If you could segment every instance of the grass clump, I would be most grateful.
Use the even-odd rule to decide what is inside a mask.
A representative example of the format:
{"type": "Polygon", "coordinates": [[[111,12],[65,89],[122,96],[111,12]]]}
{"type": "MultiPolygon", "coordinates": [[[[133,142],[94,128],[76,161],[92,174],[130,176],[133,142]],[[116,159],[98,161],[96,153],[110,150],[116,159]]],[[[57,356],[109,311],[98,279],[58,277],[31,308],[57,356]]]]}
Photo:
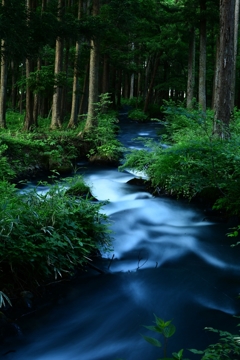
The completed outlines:
{"type": "Polygon", "coordinates": [[[1,197],[0,202],[0,278],[1,286],[5,293],[10,296],[21,290],[28,290],[32,291],[49,280],[69,276],[78,268],[84,265],[92,254],[101,248],[108,249],[110,245],[110,240],[106,216],[99,212],[101,205],[92,203],[83,199],[79,201],[77,197],[68,194],[64,188],[54,184],[46,194],[38,193],[37,188],[24,194],[17,192],[16,187],[6,182],[0,182],[1,197]]]}

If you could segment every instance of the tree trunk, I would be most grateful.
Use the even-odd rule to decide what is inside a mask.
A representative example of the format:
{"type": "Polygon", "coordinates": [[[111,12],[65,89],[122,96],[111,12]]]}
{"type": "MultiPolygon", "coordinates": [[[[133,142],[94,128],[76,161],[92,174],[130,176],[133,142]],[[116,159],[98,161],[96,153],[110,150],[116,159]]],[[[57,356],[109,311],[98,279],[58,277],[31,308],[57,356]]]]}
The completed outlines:
{"type": "MultiPolygon", "coordinates": [[[[26,109],[24,125],[23,130],[27,131],[31,130],[34,123],[33,112],[33,93],[28,83],[28,79],[30,78],[30,75],[33,70],[33,60],[30,58],[26,58],[26,63],[25,61],[26,67],[26,109]]],[[[33,10],[34,6],[34,2],[31,0],[27,0],[27,9],[29,16],[33,10]]]]}
{"type": "Polygon", "coordinates": [[[188,72],[187,91],[187,108],[190,109],[192,108],[193,104],[194,91],[195,79],[195,30],[196,29],[192,28],[190,30],[189,48],[188,67],[188,72]]]}
{"type": "MultiPolygon", "coordinates": [[[[38,90],[34,95],[33,115],[33,117],[34,124],[37,128],[38,124],[39,107],[40,105],[40,94],[38,90]]],[[[42,59],[38,58],[37,63],[37,70],[40,71],[41,69],[41,60],[42,59]]],[[[39,78],[37,74],[36,82],[38,85],[39,78]]]]}
{"type": "MultiPolygon", "coordinates": [[[[54,69],[55,81],[53,97],[52,112],[52,117],[51,122],[50,129],[56,129],[61,127],[62,120],[61,117],[61,103],[62,87],[58,84],[59,79],[58,78],[61,72],[62,72],[63,54],[63,40],[59,35],[56,40],[55,57],[55,65],[54,69]]],[[[64,0],[58,0],[58,21],[62,21],[62,11],[64,3],[64,0]]]]}
{"type": "Polygon", "coordinates": [[[16,78],[16,69],[15,62],[13,61],[11,61],[11,74],[12,80],[11,91],[11,97],[12,109],[15,110],[17,105],[17,95],[16,78]]]}
{"type": "Polygon", "coordinates": [[[89,91],[89,63],[87,63],[85,69],[84,81],[81,98],[80,101],[78,113],[79,115],[83,115],[83,114],[87,113],[87,109],[88,105],[87,100],[87,95],[89,91]]]}
{"type": "MultiPolygon", "coordinates": [[[[96,104],[98,101],[98,84],[99,62],[99,40],[96,36],[95,38],[91,40],[90,60],[89,65],[89,86],[88,107],[88,111],[87,118],[84,131],[89,131],[93,126],[97,126],[96,109],[96,104]]],[[[92,15],[96,17],[99,13],[99,0],[93,0],[93,8],[92,15]]]]}
{"type": "Polygon", "coordinates": [[[154,83],[156,77],[159,64],[160,60],[160,54],[156,54],[154,63],[154,67],[153,68],[151,80],[149,86],[148,91],[145,102],[144,107],[144,112],[146,113],[148,109],[150,101],[151,96],[152,94],[154,83]]]}
{"type": "Polygon", "coordinates": [[[239,0],[236,0],[235,4],[235,8],[234,25],[234,63],[233,72],[232,91],[232,108],[234,108],[235,95],[236,77],[236,65],[237,59],[238,41],[238,37],[239,19],[239,0]]]}
{"type": "MultiPolygon", "coordinates": [[[[33,94],[27,82],[26,91],[26,111],[24,125],[24,130],[27,131],[31,130],[34,123],[33,112],[33,94]]],[[[26,80],[28,83],[28,80],[32,71],[32,60],[30,59],[26,59],[26,80]]]]}
{"type": "Polygon", "coordinates": [[[206,38],[206,14],[205,16],[206,9],[206,0],[200,0],[200,38],[199,59],[199,83],[198,100],[200,109],[204,112],[206,112],[206,38]]]}
{"type": "Polygon", "coordinates": [[[108,93],[109,91],[109,56],[106,54],[104,54],[103,61],[103,68],[102,85],[102,93],[108,93]]]}
{"type": "MultiPolygon", "coordinates": [[[[68,128],[72,128],[76,127],[77,123],[78,110],[77,108],[79,96],[78,93],[78,77],[79,72],[78,67],[80,52],[80,38],[76,43],[75,51],[74,70],[73,84],[72,95],[71,114],[70,119],[68,124],[68,128]]],[[[78,20],[82,19],[81,18],[82,5],[82,0],[78,0],[78,20]]]]}
{"type": "Polygon", "coordinates": [[[217,87],[215,91],[215,120],[213,132],[221,138],[227,138],[229,135],[229,129],[228,129],[233,109],[233,89],[232,85],[234,73],[234,22],[235,0],[220,0],[220,27],[219,50],[219,57],[218,66],[216,70],[218,78],[216,85],[217,87]]]}
{"type": "Polygon", "coordinates": [[[4,54],[5,48],[5,42],[3,39],[1,42],[2,49],[1,66],[1,76],[0,81],[1,79],[0,90],[0,128],[6,128],[6,105],[7,85],[7,60],[5,52],[4,54]]]}

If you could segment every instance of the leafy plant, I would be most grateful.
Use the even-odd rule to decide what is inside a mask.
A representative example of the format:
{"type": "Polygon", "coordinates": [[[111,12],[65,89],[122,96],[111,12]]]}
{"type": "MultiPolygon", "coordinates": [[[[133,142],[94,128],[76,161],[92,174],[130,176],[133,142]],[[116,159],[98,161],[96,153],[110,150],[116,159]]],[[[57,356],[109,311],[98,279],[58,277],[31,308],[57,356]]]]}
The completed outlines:
{"type": "Polygon", "coordinates": [[[79,200],[76,196],[67,194],[65,188],[54,184],[47,193],[40,193],[35,189],[24,194],[16,192],[15,186],[2,181],[0,188],[2,195],[0,202],[0,248],[1,268],[0,277],[1,285],[11,293],[16,291],[19,286],[24,289],[26,287],[34,288],[48,279],[69,276],[78,268],[86,263],[93,253],[100,249],[107,250],[110,246],[110,240],[106,216],[100,213],[101,204],[94,204],[83,199],[79,200]]]}
{"type": "MultiPolygon", "coordinates": [[[[210,110],[206,114],[198,110],[189,111],[179,106],[175,106],[171,103],[163,109],[166,117],[166,125],[167,135],[162,136],[162,140],[170,146],[164,148],[161,143],[153,144],[145,150],[134,150],[127,155],[125,163],[119,169],[129,168],[130,167],[145,172],[149,178],[154,188],[175,196],[183,196],[191,199],[197,196],[205,197],[215,209],[227,211],[228,214],[238,215],[240,212],[240,187],[239,182],[240,170],[240,142],[238,134],[237,125],[232,125],[231,130],[231,138],[223,140],[215,137],[212,133],[213,121],[213,115],[210,110]]],[[[234,122],[235,124],[239,122],[239,115],[237,112],[234,122]]]]}
{"type": "Polygon", "coordinates": [[[142,110],[138,109],[133,109],[128,112],[128,117],[131,119],[144,122],[145,121],[149,118],[148,117],[142,110]]]}
{"type": "MultiPolygon", "coordinates": [[[[154,314],[155,319],[154,324],[155,325],[147,326],[143,326],[146,328],[151,331],[152,331],[158,335],[160,335],[164,338],[163,353],[164,357],[162,358],[157,359],[160,360],[168,360],[173,359],[184,360],[183,357],[183,349],[181,349],[178,353],[174,352],[171,358],[167,357],[167,345],[168,339],[174,335],[176,330],[175,326],[173,325],[171,320],[165,322],[164,320],[158,317],[154,314]]],[[[157,339],[152,337],[142,335],[145,340],[152,345],[160,348],[162,346],[161,342],[157,339]]]]}
{"type": "MultiPolygon", "coordinates": [[[[206,327],[205,330],[219,334],[219,341],[215,344],[210,344],[205,350],[187,349],[191,352],[198,355],[202,355],[201,360],[231,360],[236,359],[236,355],[239,356],[240,354],[240,335],[235,335],[229,332],[225,331],[218,330],[210,327],[206,327]]],[[[172,323],[172,321],[165,321],[158,317],[154,313],[155,320],[153,325],[144,327],[152,331],[158,335],[161,335],[164,339],[164,348],[163,346],[164,357],[157,360],[188,360],[183,358],[183,348],[178,352],[173,352],[171,358],[167,357],[167,343],[168,339],[174,335],[176,330],[175,326],[172,323]]],[[[152,337],[146,336],[142,336],[146,341],[152,345],[160,348],[162,346],[161,342],[157,339],[152,337]]]]}
{"type": "Polygon", "coordinates": [[[240,356],[240,339],[239,335],[234,335],[226,331],[223,331],[215,329],[210,327],[206,327],[205,329],[211,332],[217,333],[220,337],[219,341],[215,344],[211,344],[204,350],[189,349],[192,353],[202,355],[201,360],[227,360],[236,359],[236,355],[240,356]]]}
{"type": "Polygon", "coordinates": [[[88,157],[92,160],[96,160],[117,161],[120,157],[122,153],[122,146],[120,142],[116,139],[116,135],[119,129],[117,125],[118,121],[116,117],[116,113],[111,112],[107,112],[107,108],[111,102],[109,99],[109,94],[102,94],[100,97],[100,101],[96,104],[97,112],[98,126],[90,131],[91,133],[87,132],[84,138],[90,145],[90,149],[88,153],[88,157]]]}

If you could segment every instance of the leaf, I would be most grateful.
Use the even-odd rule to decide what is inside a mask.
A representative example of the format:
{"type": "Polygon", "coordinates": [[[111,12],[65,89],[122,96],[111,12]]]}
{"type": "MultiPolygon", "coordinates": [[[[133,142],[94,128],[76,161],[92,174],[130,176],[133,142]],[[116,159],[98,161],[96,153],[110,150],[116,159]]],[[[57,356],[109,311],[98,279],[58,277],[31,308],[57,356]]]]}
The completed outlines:
{"type": "Polygon", "coordinates": [[[142,335],[142,336],[146,341],[152,345],[157,347],[161,347],[162,346],[161,344],[157,339],[150,337],[142,335]]]}
{"type": "Polygon", "coordinates": [[[195,354],[204,354],[204,351],[200,351],[195,349],[187,349],[190,351],[195,354]]]}
{"type": "Polygon", "coordinates": [[[163,334],[161,333],[164,331],[160,328],[156,326],[143,326],[149,330],[159,333],[163,334]]]}
{"type": "Polygon", "coordinates": [[[163,331],[163,335],[167,338],[169,338],[174,335],[175,331],[176,331],[176,327],[172,324],[168,325],[170,326],[165,327],[163,331]]]}
{"type": "Polygon", "coordinates": [[[11,302],[9,298],[6,294],[1,291],[0,292],[0,308],[3,306],[5,306],[5,300],[10,304],[8,305],[12,306],[11,302]]]}

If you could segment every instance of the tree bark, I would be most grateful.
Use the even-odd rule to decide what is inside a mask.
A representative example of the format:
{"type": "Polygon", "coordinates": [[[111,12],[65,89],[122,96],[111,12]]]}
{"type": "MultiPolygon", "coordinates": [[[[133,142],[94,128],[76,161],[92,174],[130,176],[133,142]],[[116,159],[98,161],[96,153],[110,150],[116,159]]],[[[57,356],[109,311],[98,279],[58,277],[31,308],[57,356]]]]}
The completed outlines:
{"type": "Polygon", "coordinates": [[[1,43],[2,48],[1,67],[1,75],[0,82],[1,80],[0,89],[0,127],[2,128],[6,128],[6,105],[7,85],[7,58],[5,52],[5,40],[2,40],[1,43]]]}
{"type": "MultiPolygon", "coordinates": [[[[28,79],[30,78],[30,75],[33,70],[33,60],[29,57],[30,58],[26,58],[26,63],[25,61],[26,67],[26,109],[24,125],[23,130],[27,131],[31,130],[34,123],[33,112],[33,93],[28,83],[28,79]]],[[[27,0],[27,9],[29,16],[31,12],[33,10],[34,4],[32,0],[27,0]]]]}
{"type": "MultiPolygon", "coordinates": [[[[98,101],[98,86],[99,64],[99,39],[95,36],[91,41],[90,59],[89,66],[89,86],[88,107],[88,111],[87,118],[84,131],[89,131],[93,126],[97,126],[96,109],[96,104],[98,101]]],[[[99,0],[93,0],[93,6],[92,15],[96,17],[99,13],[99,0]]]]}
{"type": "Polygon", "coordinates": [[[234,63],[233,72],[232,91],[232,108],[234,108],[235,96],[236,77],[236,64],[237,60],[238,42],[238,37],[239,19],[239,0],[236,0],[235,5],[234,24],[234,63]]]}
{"type": "Polygon", "coordinates": [[[204,112],[206,112],[206,45],[207,41],[206,32],[206,14],[205,16],[206,8],[206,0],[200,0],[200,38],[199,59],[199,81],[198,100],[200,109],[204,112]]]}
{"type": "MultiPolygon", "coordinates": [[[[61,117],[61,103],[62,87],[58,84],[59,79],[58,78],[61,72],[62,72],[63,62],[63,41],[62,37],[58,36],[56,40],[55,57],[55,64],[54,69],[55,81],[53,97],[52,112],[52,117],[51,122],[50,129],[56,129],[61,127],[62,120],[61,117]]],[[[64,3],[64,0],[58,0],[58,21],[62,21],[62,11],[64,3]]]]}
{"type": "Polygon", "coordinates": [[[189,48],[188,67],[188,72],[187,91],[187,108],[192,110],[194,93],[195,79],[195,29],[191,27],[189,37],[190,35],[189,44],[189,48]]]}
{"type": "Polygon", "coordinates": [[[152,94],[154,83],[156,77],[159,64],[160,60],[160,54],[156,54],[154,62],[154,65],[152,73],[151,80],[149,86],[148,91],[145,102],[144,107],[144,112],[146,113],[148,109],[150,101],[151,96],[152,94]]]}
{"type": "Polygon", "coordinates": [[[233,109],[233,89],[232,85],[234,73],[234,22],[235,0],[220,0],[220,27],[219,50],[219,57],[218,66],[216,70],[218,79],[216,83],[215,98],[215,104],[214,108],[215,110],[214,127],[213,132],[221,138],[225,138],[229,137],[229,124],[233,109]]]}
{"type": "MultiPolygon", "coordinates": [[[[76,43],[75,51],[74,70],[73,84],[72,95],[71,114],[70,119],[68,124],[68,128],[72,128],[76,127],[77,123],[78,110],[77,108],[79,96],[78,93],[78,73],[79,75],[78,65],[80,53],[80,38],[76,43]]],[[[78,0],[78,20],[82,19],[81,18],[82,6],[82,0],[78,0]]]]}

